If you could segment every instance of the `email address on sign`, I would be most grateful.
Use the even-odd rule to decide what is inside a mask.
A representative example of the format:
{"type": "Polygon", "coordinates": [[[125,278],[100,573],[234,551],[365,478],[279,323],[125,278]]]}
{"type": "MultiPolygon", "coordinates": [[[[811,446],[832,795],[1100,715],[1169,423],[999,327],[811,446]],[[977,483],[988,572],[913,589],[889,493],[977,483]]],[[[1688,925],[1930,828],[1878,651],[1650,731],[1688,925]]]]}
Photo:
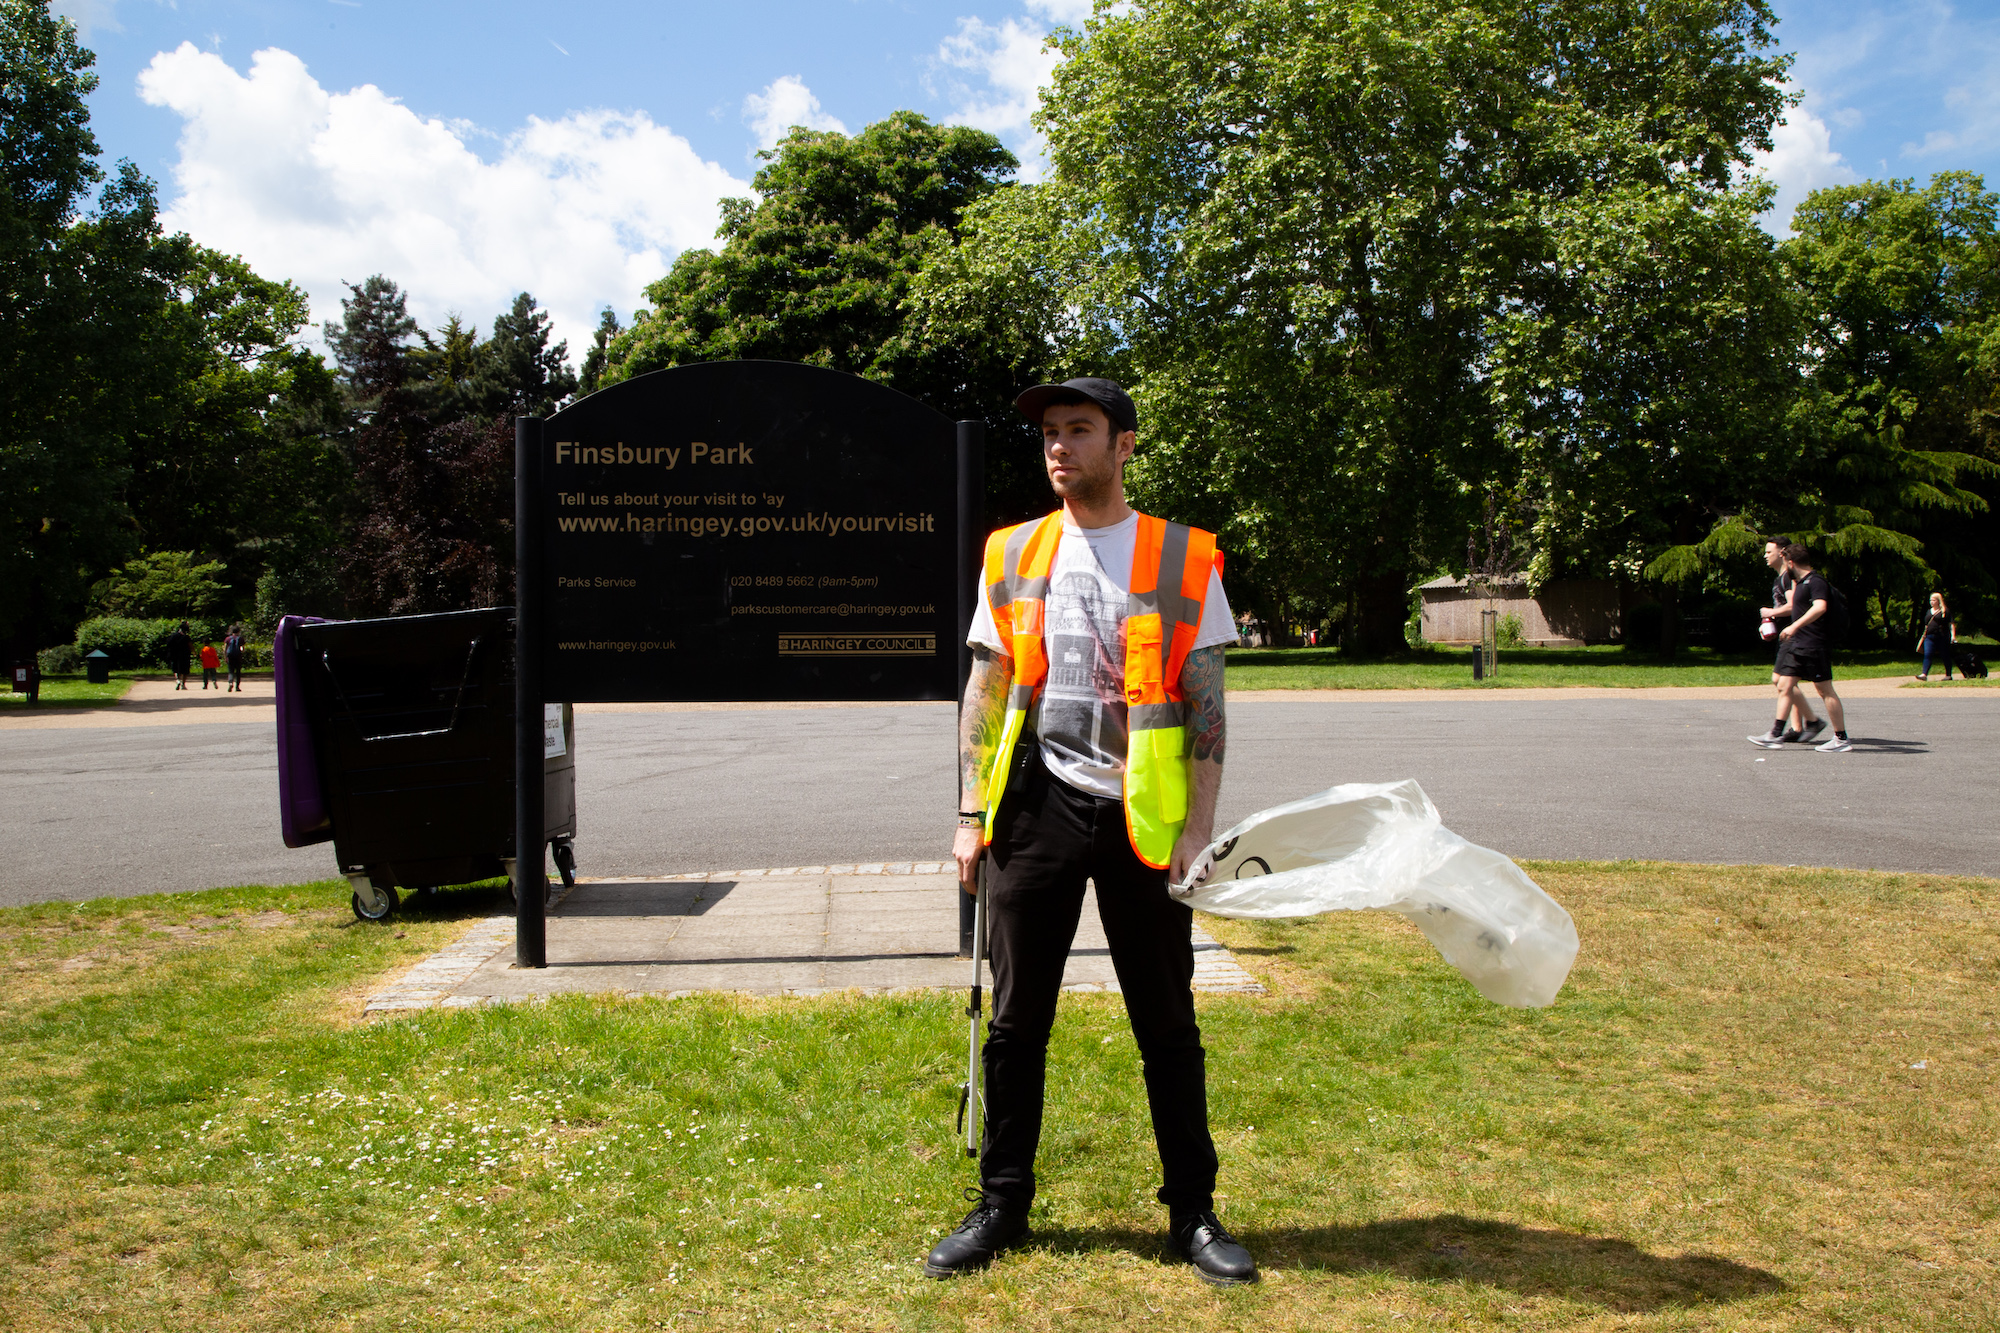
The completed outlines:
{"type": "Polygon", "coordinates": [[[842,603],[819,605],[753,605],[739,604],[730,606],[731,615],[873,615],[905,616],[912,615],[931,615],[937,613],[934,604],[877,604],[842,603]]]}

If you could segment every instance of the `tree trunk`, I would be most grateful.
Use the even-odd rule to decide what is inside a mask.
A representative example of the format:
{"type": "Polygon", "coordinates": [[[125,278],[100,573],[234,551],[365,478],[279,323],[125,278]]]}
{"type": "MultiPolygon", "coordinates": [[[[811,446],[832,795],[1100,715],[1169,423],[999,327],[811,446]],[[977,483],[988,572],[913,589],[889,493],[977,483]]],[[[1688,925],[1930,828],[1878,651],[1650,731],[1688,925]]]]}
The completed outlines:
{"type": "Polygon", "coordinates": [[[1407,581],[1404,569],[1391,569],[1366,576],[1359,580],[1355,593],[1357,606],[1356,640],[1359,651],[1365,655],[1384,656],[1406,651],[1409,647],[1403,632],[1409,616],[1407,581]]]}
{"type": "Polygon", "coordinates": [[[1671,583],[1661,585],[1658,598],[1662,611],[1659,634],[1658,651],[1662,657],[1670,659],[1675,656],[1680,638],[1681,622],[1679,607],[1680,598],[1678,585],[1671,583]]]}

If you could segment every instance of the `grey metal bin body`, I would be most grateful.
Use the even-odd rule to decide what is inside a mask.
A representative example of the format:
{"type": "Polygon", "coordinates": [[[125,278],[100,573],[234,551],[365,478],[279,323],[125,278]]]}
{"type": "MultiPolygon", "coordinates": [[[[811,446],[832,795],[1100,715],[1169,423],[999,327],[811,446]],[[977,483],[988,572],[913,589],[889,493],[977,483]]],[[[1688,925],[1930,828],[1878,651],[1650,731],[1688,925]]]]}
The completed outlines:
{"type": "MultiPolygon", "coordinates": [[[[296,629],[305,695],[337,858],[343,874],[364,874],[376,888],[422,889],[499,876],[514,853],[514,621],[511,607],[308,625],[296,629]]],[[[562,704],[562,754],[545,759],[545,838],[563,844],[576,834],[573,710],[562,704]]]]}

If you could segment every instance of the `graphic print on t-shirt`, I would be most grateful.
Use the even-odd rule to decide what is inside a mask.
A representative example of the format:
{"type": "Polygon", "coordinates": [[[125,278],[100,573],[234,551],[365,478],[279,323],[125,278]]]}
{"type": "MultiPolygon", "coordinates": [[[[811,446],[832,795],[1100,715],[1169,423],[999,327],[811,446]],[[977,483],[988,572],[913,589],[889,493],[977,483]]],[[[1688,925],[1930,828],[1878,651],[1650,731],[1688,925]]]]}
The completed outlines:
{"type": "Polygon", "coordinates": [[[1123,636],[1128,597],[1089,555],[1088,543],[1067,538],[1062,545],[1082,548],[1083,559],[1061,561],[1052,574],[1046,605],[1049,672],[1040,700],[1039,731],[1042,741],[1060,759],[1096,773],[1100,783],[1115,792],[1128,747],[1123,691],[1123,636]]]}

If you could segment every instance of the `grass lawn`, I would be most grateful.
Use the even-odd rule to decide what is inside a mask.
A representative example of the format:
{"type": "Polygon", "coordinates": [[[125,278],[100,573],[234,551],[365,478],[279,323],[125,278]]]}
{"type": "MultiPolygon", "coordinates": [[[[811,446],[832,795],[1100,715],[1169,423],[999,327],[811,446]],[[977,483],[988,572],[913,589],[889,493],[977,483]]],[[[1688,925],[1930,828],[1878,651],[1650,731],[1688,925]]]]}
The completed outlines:
{"type": "Polygon", "coordinates": [[[951,1136],[963,1037],[962,996],[679,1001],[591,999],[360,1022],[360,997],[496,903],[490,891],[451,893],[380,925],[354,921],[342,886],[238,890],[0,911],[0,1306],[9,1330],[1171,1329],[1991,1329],[2000,1326],[2000,1034],[2000,881],[1804,870],[1564,863],[1529,868],[1576,915],[1585,950],[1563,996],[1549,1011],[1515,1012],[1483,1003],[1404,922],[1362,915],[1270,924],[1209,922],[1274,994],[1202,997],[1224,1217],[1266,1266],[1262,1286],[1217,1293],[1163,1258],[1157,1177],[1136,1057],[1117,996],[1067,995],[1054,1043],[1034,1240],[983,1276],[933,1284],[916,1265],[972,1177],[951,1136]]]}
{"type": "MultiPolygon", "coordinates": [[[[65,675],[46,675],[42,677],[39,694],[39,704],[69,706],[107,705],[119,701],[138,677],[157,674],[153,672],[113,671],[108,684],[90,684],[83,674],[65,675]]],[[[0,693],[0,703],[28,707],[26,694],[0,693]]]]}
{"type": "MultiPolygon", "coordinates": [[[[1526,648],[1501,650],[1497,675],[1479,683],[1471,678],[1471,649],[1432,649],[1387,659],[1350,659],[1338,649],[1228,649],[1225,681],[1231,690],[1440,688],[1493,689],[1565,686],[1635,687],[1769,684],[1772,657],[1725,654],[1702,648],[1683,649],[1671,662],[1627,652],[1617,644],[1583,648],[1526,648]]],[[[1921,663],[1909,654],[1891,650],[1844,650],[1835,657],[1834,679],[1913,675],[1921,663]]]]}

